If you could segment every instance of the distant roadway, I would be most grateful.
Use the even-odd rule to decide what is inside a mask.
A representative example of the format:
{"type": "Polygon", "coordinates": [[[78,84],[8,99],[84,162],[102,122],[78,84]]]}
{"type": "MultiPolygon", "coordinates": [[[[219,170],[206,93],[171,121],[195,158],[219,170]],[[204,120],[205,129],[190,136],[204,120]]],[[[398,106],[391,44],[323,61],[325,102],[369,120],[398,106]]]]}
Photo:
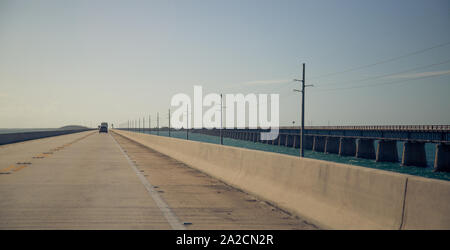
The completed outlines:
{"type": "Polygon", "coordinates": [[[73,134],[53,137],[0,146],[0,229],[314,229],[318,228],[302,219],[287,213],[267,203],[229,186],[222,182],[155,151],[137,144],[116,134],[89,131],[73,134]]]}

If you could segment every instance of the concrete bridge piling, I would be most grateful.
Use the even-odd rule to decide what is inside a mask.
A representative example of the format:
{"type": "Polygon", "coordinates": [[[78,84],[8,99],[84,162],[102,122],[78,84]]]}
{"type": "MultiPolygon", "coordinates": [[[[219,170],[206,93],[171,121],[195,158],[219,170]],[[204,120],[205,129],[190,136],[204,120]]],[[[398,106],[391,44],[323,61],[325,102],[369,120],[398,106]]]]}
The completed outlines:
{"type": "Polygon", "coordinates": [[[441,172],[450,172],[450,144],[440,143],[436,145],[435,161],[434,166],[434,171],[441,172]]]}
{"type": "Polygon", "coordinates": [[[279,145],[280,141],[280,136],[277,137],[277,138],[273,140],[273,145],[279,145]]]}
{"type": "Polygon", "coordinates": [[[284,146],[289,147],[293,147],[294,135],[288,134],[290,135],[287,135],[286,141],[286,145],[284,146]]]}
{"type": "Polygon", "coordinates": [[[354,138],[340,138],[339,151],[339,155],[342,156],[355,156],[356,154],[356,143],[354,138]]]}
{"type": "Polygon", "coordinates": [[[339,143],[340,141],[338,137],[326,137],[325,144],[325,153],[339,154],[339,143]]]}
{"type": "Polygon", "coordinates": [[[281,133],[278,137],[278,146],[284,145],[285,143],[285,138],[286,136],[282,134],[281,133]]]}
{"type": "Polygon", "coordinates": [[[376,155],[376,161],[379,162],[398,162],[398,158],[397,141],[393,140],[379,140],[378,143],[376,155]]]}
{"type": "Polygon", "coordinates": [[[425,167],[427,166],[425,148],[425,143],[421,142],[411,141],[407,141],[403,144],[402,165],[405,166],[414,166],[425,167]]]}
{"type": "Polygon", "coordinates": [[[312,150],[313,146],[313,142],[314,140],[313,136],[304,135],[304,140],[303,145],[304,149],[308,150],[312,150]]]}
{"type": "Polygon", "coordinates": [[[326,137],[324,136],[314,136],[313,147],[313,151],[318,152],[324,152],[325,150],[326,137]]]}
{"type": "Polygon", "coordinates": [[[374,140],[372,139],[367,139],[359,138],[357,142],[356,153],[356,157],[359,158],[371,159],[375,159],[375,153],[374,144],[374,140]]]}

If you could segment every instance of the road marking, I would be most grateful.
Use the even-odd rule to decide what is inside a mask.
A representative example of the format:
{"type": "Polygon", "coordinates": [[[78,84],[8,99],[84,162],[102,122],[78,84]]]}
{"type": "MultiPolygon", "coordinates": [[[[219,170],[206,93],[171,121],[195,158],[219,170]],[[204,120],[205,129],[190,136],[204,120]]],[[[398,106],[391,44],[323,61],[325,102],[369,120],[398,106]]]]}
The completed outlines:
{"type": "Polygon", "coordinates": [[[166,202],[161,198],[156,190],[154,190],[153,186],[144,176],[137,168],[135,164],[124,151],[120,145],[115,139],[114,137],[110,135],[120,150],[122,152],[132,168],[143,184],[153,200],[154,200],[160,210],[170,225],[174,230],[184,230],[186,229],[176,216],[172,211],[166,202]]]}
{"type": "Polygon", "coordinates": [[[25,165],[20,165],[22,166],[18,166],[12,171],[16,172],[26,167],[25,165]]]}
{"type": "Polygon", "coordinates": [[[10,165],[10,166],[1,170],[0,169],[0,173],[6,173],[13,169],[14,167],[15,169],[15,165],[10,165]]]}
{"type": "Polygon", "coordinates": [[[0,173],[4,174],[6,173],[10,173],[8,172],[12,171],[16,172],[26,167],[26,165],[21,165],[15,166],[17,165],[12,165],[8,167],[1,170],[0,169],[0,173]]]}

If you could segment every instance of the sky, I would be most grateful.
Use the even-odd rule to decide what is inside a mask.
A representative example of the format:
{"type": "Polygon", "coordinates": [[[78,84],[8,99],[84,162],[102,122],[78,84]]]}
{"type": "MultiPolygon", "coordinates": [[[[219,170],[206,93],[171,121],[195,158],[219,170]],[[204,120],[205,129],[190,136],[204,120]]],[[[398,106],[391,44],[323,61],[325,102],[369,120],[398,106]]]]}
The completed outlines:
{"type": "Polygon", "coordinates": [[[390,125],[413,124],[450,124],[450,2],[446,0],[326,0],[226,0],[129,1],[17,0],[0,0],[0,128],[49,128],[75,124],[96,127],[102,120],[118,125],[130,120],[151,116],[154,122],[158,111],[162,126],[167,125],[168,110],[172,96],[178,93],[193,95],[193,85],[202,85],[204,93],[280,93],[280,125],[300,124],[301,96],[292,90],[300,88],[300,83],[291,80],[302,77],[302,63],[306,63],[306,83],[315,85],[306,89],[305,108],[305,125],[390,125]]]}

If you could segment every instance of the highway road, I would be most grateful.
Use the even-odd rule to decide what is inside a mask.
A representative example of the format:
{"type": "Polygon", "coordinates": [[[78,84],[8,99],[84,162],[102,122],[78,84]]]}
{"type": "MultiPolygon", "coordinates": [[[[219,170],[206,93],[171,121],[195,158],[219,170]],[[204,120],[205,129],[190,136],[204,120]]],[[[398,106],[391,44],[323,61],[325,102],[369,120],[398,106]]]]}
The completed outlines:
{"type": "Polygon", "coordinates": [[[0,146],[0,229],[187,229],[318,229],[304,219],[287,213],[269,204],[198,171],[182,163],[113,133],[100,134],[96,130],[0,146]]]}

